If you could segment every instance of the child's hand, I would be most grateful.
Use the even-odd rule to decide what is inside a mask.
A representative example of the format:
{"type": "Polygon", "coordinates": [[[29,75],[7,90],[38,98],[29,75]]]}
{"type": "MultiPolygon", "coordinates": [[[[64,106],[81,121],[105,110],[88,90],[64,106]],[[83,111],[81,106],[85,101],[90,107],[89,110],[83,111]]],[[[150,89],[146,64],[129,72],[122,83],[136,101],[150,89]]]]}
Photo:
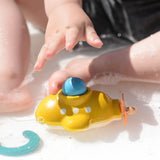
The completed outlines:
{"type": "Polygon", "coordinates": [[[100,48],[103,44],[102,42],[96,33],[96,32],[90,19],[79,5],[74,3],[70,3],[68,4],[64,4],[56,8],[52,11],[48,17],[48,22],[45,37],[45,44],[43,45],[38,57],[35,67],[36,70],[41,70],[43,67],[46,61],[53,58],[55,54],[65,48],[66,50],[70,50],[80,41],[85,41],[92,46],[98,48],[100,48]]]}

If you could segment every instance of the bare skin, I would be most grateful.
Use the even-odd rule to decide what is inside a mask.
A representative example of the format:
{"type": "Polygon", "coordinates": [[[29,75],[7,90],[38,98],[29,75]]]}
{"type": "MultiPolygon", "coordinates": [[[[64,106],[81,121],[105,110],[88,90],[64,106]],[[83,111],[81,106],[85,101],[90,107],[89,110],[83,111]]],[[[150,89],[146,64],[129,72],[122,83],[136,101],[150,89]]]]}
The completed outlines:
{"type": "Polygon", "coordinates": [[[45,30],[48,20],[45,13],[44,4],[43,0],[0,0],[1,5],[0,8],[0,62],[0,77],[1,75],[0,84],[0,113],[11,112],[15,112],[27,109],[32,106],[32,99],[31,95],[28,90],[27,86],[21,86],[27,72],[29,62],[30,52],[30,39],[26,22],[26,18],[41,29],[45,30]],[[12,16],[15,19],[11,19],[12,16]],[[34,11],[36,7],[36,12],[34,11]],[[43,21],[41,20],[43,17],[43,21]]]}
{"type": "Polygon", "coordinates": [[[20,87],[23,81],[27,71],[29,61],[29,57],[30,43],[28,31],[25,20],[26,19],[41,29],[46,30],[45,43],[40,52],[35,69],[41,70],[44,64],[47,60],[52,58],[56,53],[64,48],[71,50],[76,44],[80,40],[86,40],[93,46],[98,47],[98,48],[102,46],[102,42],[97,35],[89,18],[83,11],[81,7],[81,0],[64,0],[60,1],[56,0],[55,1],[49,0],[45,1],[41,0],[0,0],[1,4],[0,9],[1,14],[0,19],[0,26],[1,30],[0,39],[1,39],[0,43],[1,47],[0,52],[0,73],[1,77],[0,82],[0,113],[5,112],[9,112],[22,110],[31,106],[32,98],[28,91],[26,86],[20,87]],[[65,21],[62,18],[61,11],[62,9],[66,12],[65,21]],[[74,19],[73,13],[78,11],[74,19]],[[80,17],[81,21],[78,21],[77,17],[80,17]],[[68,36],[71,34],[76,36],[68,36]],[[9,18],[14,16],[14,19],[9,18]],[[71,21],[71,15],[73,18],[71,21]],[[47,52],[45,51],[47,47],[47,52]],[[55,25],[55,21],[57,22],[55,25]]]}
{"type": "Polygon", "coordinates": [[[86,58],[74,60],[68,64],[64,70],[57,71],[52,74],[49,80],[49,93],[51,94],[55,94],[60,89],[61,89],[64,82],[67,78],[75,76],[82,78],[85,82],[87,82],[96,76],[105,73],[117,73],[129,78],[131,78],[135,80],[140,80],[144,81],[160,83],[160,48],[159,42],[160,38],[160,32],[157,32],[149,37],[128,47],[108,53],[102,55],[96,58],[86,58]]]}
{"type": "Polygon", "coordinates": [[[17,6],[14,1],[8,0],[0,0],[1,5],[0,6],[0,78],[0,112],[17,111],[27,108],[31,105],[32,102],[31,97],[26,86],[20,87],[20,85],[24,78],[27,71],[29,59],[29,49],[30,43],[28,31],[24,18],[20,12],[17,6]],[[13,18],[9,17],[14,17],[14,20],[13,18]]]}
{"type": "Polygon", "coordinates": [[[100,48],[103,44],[96,32],[91,21],[84,11],[83,10],[81,6],[81,0],[61,0],[63,1],[55,0],[45,0],[46,14],[47,12],[48,22],[45,37],[45,44],[43,45],[38,57],[37,61],[35,65],[35,70],[41,70],[43,67],[46,61],[53,58],[55,54],[65,48],[67,50],[71,50],[80,40],[85,41],[92,46],[98,48],[100,48]]]}
{"type": "MultiPolygon", "coordinates": [[[[82,0],[33,0],[0,0],[1,4],[0,9],[0,34],[0,59],[1,60],[0,67],[0,73],[1,77],[0,82],[0,112],[9,112],[21,110],[31,106],[31,97],[26,86],[20,87],[23,81],[27,71],[29,59],[29,36],[25,21],[25,18],[37,26],[45,31],[45,42],[40,52],[35,65],[35,70],[42,70],[47,60],[52,59],[57,53],[63,49],[70,50],[80,41],[85,41],[90,45],[99,49],[103,44],[102,42],[96,33],[92,22],[82,9],[82,0]],[[9,18],[14,15],[14,20],[9,18]]],[[[160,82],[160,48],[158,43],[160,38],[160,34],[159,32],[133,45],[123,49],[108,53],[93,59],[88,58],[84,59],[78,59],[73,61],[67,65],[66,69],[53,73],[49,80],[49,90],[50,94],[54,94],[61,88],[63,83],[68,77],[75,76],[82,78],[86,82],[98,74],[109,72],[115,72],[131,78],[151,81],[160,82]]]]}

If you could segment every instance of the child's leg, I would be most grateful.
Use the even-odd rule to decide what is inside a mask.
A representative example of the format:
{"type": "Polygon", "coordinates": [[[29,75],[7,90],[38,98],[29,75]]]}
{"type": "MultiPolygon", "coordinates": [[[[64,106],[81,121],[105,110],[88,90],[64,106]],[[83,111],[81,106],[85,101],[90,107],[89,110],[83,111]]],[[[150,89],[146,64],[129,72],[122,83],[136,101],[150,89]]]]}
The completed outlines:
{"type": "Polygon", "coordinates": [[[45,0],[15,0],[19,7],[23,13],[23,14],[27,20],[39,28],[45,31],[45,30],[47,23],[48,19],[45,12],[44,1],[45,0]]]}
{"type": "Polygon", "coordinates": [[[137,80],[142,80],[150,82],[160,82],[160,47],[159,43],[160,39],[160,32],[158,32],[145,39],[126,48],[125,48],[108,53],[105,54],[93,59],[89,58],[77,59],[68,64],[65,70],[58,71],[52,74],[49,81],[49,90],[50,94],[56,93],[62,86],[62,85],[67,78],[73,76],[77,76],[81,78],[86,82],[97,75],[100,75],[104,73],[117,73],[129,78],[131,78],[137,80]]]}
{"type": "Polygon", "coordinates": [[[31,98],[26,88],[16,89],[21,83],[24,79],[25,75],[27,71],[29,59],[30,46],[29,41],[29,36],[26,24],[23,17],[16,4],[15,1],[11,0],[0,0],[0,78],[0,112],[5,112],[17,110],[20,110],[27,107],[31,101],[31,98]]]}

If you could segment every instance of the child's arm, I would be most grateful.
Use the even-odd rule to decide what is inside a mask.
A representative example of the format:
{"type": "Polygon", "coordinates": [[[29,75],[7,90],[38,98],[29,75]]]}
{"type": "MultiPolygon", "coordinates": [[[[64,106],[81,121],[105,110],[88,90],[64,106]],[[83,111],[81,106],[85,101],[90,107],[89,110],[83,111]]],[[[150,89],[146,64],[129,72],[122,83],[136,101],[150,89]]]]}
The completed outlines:
{"type": "Polygon", "coordinates": [[[78,5],[82,7],[82,0],[44,0],[45,8],[47,16],[49,16],[54,9],[58,7],[66,4],[70,4],[73,3],[78,5]]]}
{"type": "Polygon", "coordinates": [[[118,73],[127,77],[137,80],[149,81],[156,82],[160,83],[160,44],[159,46],[160,38],[160,31],[130,46],[104,54],[94,59],[90,65],[90,71],[93,75],[106,72],[107,73],[118,73]]]}
{"type": "Polygon", "coordinates": [[[39,54],[35,68],[37,70],[41,70],[47,60],[53,58],[55,54],[65,48],[66,50],[70,50],[80,41],[87,41],[87,43],[94,47],[100,48],[103,44],[96,32],[91,21],[82,8],[82,1],[80,0],[45,0],[45,5],[46,13],[48,17],[48,22],[46,30],[45,39],[45,43],[42,48],[39,54]]]}

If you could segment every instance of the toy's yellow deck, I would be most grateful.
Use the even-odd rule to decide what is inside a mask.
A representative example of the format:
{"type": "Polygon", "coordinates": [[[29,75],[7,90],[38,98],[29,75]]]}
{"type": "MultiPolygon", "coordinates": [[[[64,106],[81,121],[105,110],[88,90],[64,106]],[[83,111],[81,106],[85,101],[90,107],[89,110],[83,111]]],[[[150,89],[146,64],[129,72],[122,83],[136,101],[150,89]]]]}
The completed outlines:
{"type": "Polygon", "coordinates": [[[86,93],[80,96],[65,96],[62,92],[62,90],[59,91],[57,95],[50,95],[42,100],[35,114],[37,119],[38,120],[42,123],[44,123],[50,125],[58,125],[63,126],[66,130],[73,131],[80,131],[88,128],[90,124],[98,123],[106,121],[107,122],[118,118],[118,119],[122,117],[122,114],[120,108],[120,100],[112,99],[108,96],[101,92],[97,91],[93,91],[88,88],[86,89],[88,89],[86,93]]]}

